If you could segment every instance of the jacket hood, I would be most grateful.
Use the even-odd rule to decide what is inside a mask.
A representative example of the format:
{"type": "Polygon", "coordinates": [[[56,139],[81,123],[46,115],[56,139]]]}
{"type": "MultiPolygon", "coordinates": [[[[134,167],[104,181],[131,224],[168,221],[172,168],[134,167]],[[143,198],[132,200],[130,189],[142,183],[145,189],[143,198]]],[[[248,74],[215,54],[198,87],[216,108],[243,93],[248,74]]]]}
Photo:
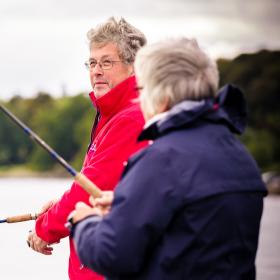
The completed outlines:
{"type": "Polygon", "coordinates": [[[136,81],[135,76],[131,76],[117,85],[107,93],[103,96],[97,99],[92,91],[89,95],[91,100],[93,104],[104,118],[105,115],[107,117],[113,115],[117,112],[122,108],[126,107],[134,99],[138,98],[138,92],[136,89],[136,81]]]}
{"type": "Polygon", "coordinates": [[[189,127],[202,121],[208,121],[214,123],[221,123],[228,127],[233,133],[242,134],[244,131],[246,126],[247,112],[246,101],[240,89],[232,85],[228,84],[219,90],[219,92],[216,98],[211,98],[200,101],[188,101],[190,100],[183,101],[173,107],[159,120],[152,123],[143,130],[139,137],[139,140],[150,139],[155,139],[164,134],[170,131],[185,127],[189,127]]]}

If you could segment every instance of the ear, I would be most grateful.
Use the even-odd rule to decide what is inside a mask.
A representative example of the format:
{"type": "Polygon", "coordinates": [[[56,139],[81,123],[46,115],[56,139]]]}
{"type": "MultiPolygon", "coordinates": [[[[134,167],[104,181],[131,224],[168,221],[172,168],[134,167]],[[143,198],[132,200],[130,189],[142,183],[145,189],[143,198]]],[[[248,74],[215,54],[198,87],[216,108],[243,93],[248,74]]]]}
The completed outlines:
{"type": "Polygon", "coordinates": [[[157,113],[162,113],[168,111],[170,109],[169,104],[169,98],[168,97],[164,98],[164,99],[158,107],[157,109],[157,113]]]}
{"type": "Polygon", "coordinates": [[[132,64],[131,67],[130,72],[130,76],[133,76],[135,74],[134,69],[134,64],[132,64]]]}

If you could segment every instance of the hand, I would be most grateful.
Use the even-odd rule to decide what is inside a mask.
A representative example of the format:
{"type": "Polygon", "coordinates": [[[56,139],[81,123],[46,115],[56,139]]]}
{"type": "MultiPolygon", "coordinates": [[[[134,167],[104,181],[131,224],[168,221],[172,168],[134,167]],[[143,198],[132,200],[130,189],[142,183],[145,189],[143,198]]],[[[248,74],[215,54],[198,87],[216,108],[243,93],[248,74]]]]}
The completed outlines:
{"type": "Polygon", "coordinates": [[[96,207],[94,208],[93,208],[82,202],[78,202],[75,207],[75,210],[72,211],[68,217],[67,221],[71,220],[71,223],[74,224],[84,219],[89,216],[94,215],[102,216],[102,213],[100,209],[96,207]]]}
{"type": "Polygon", "coordinates": [[[99,198],[94,199],[93,197],[90,197],[90,202],[93,206],[93,208],[89,206],[82,202],[78,202],[75,207],[75,210],[70,213],[67,220],[71,220],[71,223],[74,224],[87,217],[93,215],[97,215],[102,217],[106,215],[110,211],[112,202],[114,197],[114,193],[111,191],[106,191],[102,192],[102,196],[99,198]]]}
{"type": "Polygon", "coordinates": [[[38,212],[38,216],[39,216],[48,211],[48,209],[52,207],[58,200],[59,199],[55,199],[51,200],[44,204],[39,213],[38,212]]]}
{"type": "Polygon", "coordinates": [[[100,208],[100,209],[102,212],[102,216],[106,215],[110,211],[111,207],[114,197],[114,192],[112,191],[103,191],[102,194],[102,196],[98,198],[93,198],[91,195],[90,200],[89,200],[93,207],[95,207],[100,208]]]}
{"type": "Polygon", "coordinates": [[[43,240],[39,237],[37,235],[35,232],[36,231],[29,231],[29,234],[27,240],[28,246],[35,251],[39,252],[39,253],[47,255],[51,255],[53,250],[53,248],[48,245],[50,244],[43,240]]]}

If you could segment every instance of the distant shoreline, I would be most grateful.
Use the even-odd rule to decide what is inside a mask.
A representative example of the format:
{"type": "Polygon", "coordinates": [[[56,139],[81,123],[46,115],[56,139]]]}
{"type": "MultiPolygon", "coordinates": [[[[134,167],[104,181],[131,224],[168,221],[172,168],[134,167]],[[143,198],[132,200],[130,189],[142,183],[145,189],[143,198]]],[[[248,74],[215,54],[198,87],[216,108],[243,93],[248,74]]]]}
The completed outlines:
{"type": "MultiPolygon", "coordinates": [[[[0,178],[71,178],[71,177],[61,166],[57,166],[52,170],[44,172],[35,171],[30,169],[25,166],[13,166],[8,168],[7,167],[3,168],[4,167],[0,168],[0,178]]],[[[280,177],[278,173],[273,173],[269,174],[263,174],[263,179],[266,184],[267,189],[269,194],[272,195],[280,195],[280,177]],[[270,176],[270,179],[265,177],[270,176]]]]}
{"type": "Polygon", "coordinates": [[[38,178],[64,178],[71,177],[65,170],[59,167],[56,168],[56,169],[44,172],[35,171],[22,166],[17,167],[3,168],[0,169],[0,178],[12,178],[10,177],[19,178],[31,178],[29,177],[38,178]]]}

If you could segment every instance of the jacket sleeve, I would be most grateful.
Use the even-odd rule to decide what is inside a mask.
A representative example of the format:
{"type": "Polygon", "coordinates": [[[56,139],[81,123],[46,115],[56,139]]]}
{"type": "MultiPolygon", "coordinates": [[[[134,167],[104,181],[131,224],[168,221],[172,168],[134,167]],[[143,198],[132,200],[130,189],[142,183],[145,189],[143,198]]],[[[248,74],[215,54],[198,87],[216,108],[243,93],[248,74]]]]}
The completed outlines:
{"type": "MultiPolygon", "coordinates": [[[[128,160],[128,157],[146,144],[147,143],[137,143],[136,139],[142,129],[143,123],[128,117],[117,119],[113,126],[109,127],[104,136],[99,142],[95,152],[87,155],[88,159],[87,164],[83,167],[81,172],[84,174],[102,190],[113,190],[117,183],[120,177],[124,167],[124,162],[128,160]]],[[[51,243],[58,242],[60,239],[69,235],[69,231],[65,227],[66,220],[70,212],[74,209],[75,205],[79,200],[89,204],[88,200],[89,196],[75,181],[71,187],[71,189],[65,192],[58,202],[45,213],[38,218],[36,222],[36,232],[39,237],[46,241],[51,243]]]]}
{"type": "Polygon", "coordinates": [[[159,241],[163,233],[169,224],[174,213],[183,204],[181,196],[177,194],[176,185],[176,173],[171,177],[165,174],[175,171],[172,168],[172,161],[166,153],[162,154],[158,151],[147,149],[142,158],[132,166],[129,169],[117,187],[111,211],[103,220],[98,223],[92,223],[90,219],[85,220],[77,225],[74,232],[74,241],[76,245],[76,249],[80,259],[86,266],[108,277],[120,277],[124,275],[131,275],[140,271],[146,258],[147,261],[148,254],[159,241]]]}

